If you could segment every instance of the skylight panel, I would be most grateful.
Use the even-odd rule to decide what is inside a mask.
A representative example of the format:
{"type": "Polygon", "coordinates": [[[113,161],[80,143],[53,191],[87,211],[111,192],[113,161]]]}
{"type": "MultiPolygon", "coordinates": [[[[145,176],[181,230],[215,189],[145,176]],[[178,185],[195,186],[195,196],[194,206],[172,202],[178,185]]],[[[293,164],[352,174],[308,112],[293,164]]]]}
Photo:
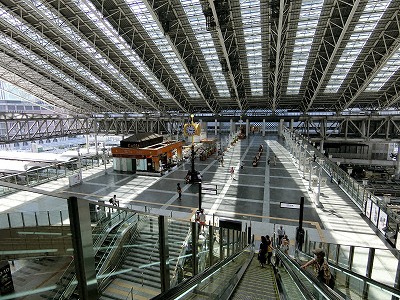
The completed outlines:
{"type": "Polygon", "coordinates": [[[292,59],[287,88],[287,94],[299,94],[300,89],[305,70],[316,29],[323,6],[323,0],[311,0],[303,1],[300,10],[298,25],[295,39],[292,59]]]}
{"type": "Polygon", "coordinates": [[[249,74],[251,92],[252,96],[256,96],[263,95],[262,63],[260,63],[260,59],[262,56],[261,33],[261,29],[260,0],[240,0],[241,13],[243,26],[243,29],[249,74]]]}
{"type": "MultiPolygon", "coordinates": [[[[57,69],[37,55],[27,50],[4,34],[0,33],[0,42],[10,48],[14,52],[18,54],[19,56],[27,58],[35,64],[41,69],[46,71],[48,73],[57,78],[62,82],[64,82],[79,91],[84,95],[90,99],[97,102],[104,102],[88,89],[71,78],[64,73],[57,69]]],[[[12,20],[13,21],[8,23],[18,24],[18,28],[21,28],[25,34],[28,32],[26,26],[7,12],[0,7],[0,17],[7,21],[12,20]]]]}
{"type": "Polygon", "coordinates": [[[131,10],[149,35],[164,57],[173,70],[176,76],[179,80],[191,98],[199,98],[200,96],[189,76],[186,72],[179,72],[175,71],[179,69],[184,69],[183,65],[176,57],[176,55],[166,39],[165,38],[162,30],[152,16],[145,5],[141,0],[125,0],[131,10]]]}
{"type": "Polygon", "coordinates": [[[230,97],[230,93],[224,76],[222,70],[214,44],[210,33],[205,31],[206,21],[200,2],[197,0],[182,0],[181,3],[184,10],[188,18],[190,24],[197,40],[201,47],[200,49],[205,57],[208,51],[215,54],[211,55],[208,55],[205,60],[215,84],[217,86],[217,90],[220,97],[230,97]],[[204,48],[202,45],[209,48],[204,48]]]}
{"type": "Polygon", "coordinates": [[[353,32],[340,59],[339,60],[325,89],[325,92],[332,93],[336,93],[339,89],[347,75],[369,38],[391,1],[392,0],[370,0],[365,7],[360,19],[353,32]]]}
{"type": "Polygon", "coordinates": [[[400,66],[400,46],[397,50],[381,69],[375,77],[370,83],[366,89],[366,91],[372,92],[376,92],[380,90],[391,77],[399,70],[400,66]]]}
{"type": "MultiPolygon", "coordinates": [[[[126,54],[126,58],[128,58],[134,65],[136,67],[144,65],[143,61],[139,58],[135,52],[131,49],[124,39],[120,37],[113,27],[100,13],[93,5],[93,4],[81,1],[75,3],[92,21],[94,25],[98,27],[118,48],[126,54]]],[[[170,99],[173,97],[171,95],[165,88],[156,78],[152,72],[147,68],[141,68],[140,70],[146,79],[152,78],[156,80],[154,80],[153,86],[157,91],[162,98],[166,99],[170,99]]],[[[135,87],[133,87],[131,83],[129,83],[132,87],[132,92],[140,99],[144,101],[146,97],[135,87]]],[[[125,82],[127,82],[128,78],[121,74],[118,75],[122,79],[123,76],[125,82]]]]}

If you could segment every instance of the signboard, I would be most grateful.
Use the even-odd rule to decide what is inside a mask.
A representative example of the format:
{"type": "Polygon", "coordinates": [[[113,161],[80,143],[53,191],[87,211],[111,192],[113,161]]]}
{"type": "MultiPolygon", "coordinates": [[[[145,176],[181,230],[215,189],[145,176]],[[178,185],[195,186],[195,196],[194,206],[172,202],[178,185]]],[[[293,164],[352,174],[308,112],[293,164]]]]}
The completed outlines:
{"type": "Polygon", "coordinates": [[[380,210],[378,226],[378,228],[384,235],[387,228],[387,214],[382,210],[380,210]]]}
{"type": "Polygon", "coordinates": [[[217,185],[213,184],[204,184],[203,182],[202,187],[202,193],[204,194],[217,195],[217,185]]]}
{"type": "Polygon", "coordinates": [[[8,261],[1,261],[0,264],[0,295],[5,295],[10,293],[14,291],[14,289],[11,271],[8,261]]]}
{"type": "Polygon", "coordinates": [[[300,204],[292,203],[288,203],[280,202],[280,208],[285,208],[296,209],[300,209],[300,204]]]}
{"type": "Polygon", "coordinates": [[[70,176],[69,177],[69,186],[71,187],[76,185],[82,183],[82,171],[79,171],[79,172],[70,176]]]}
{"type": "Polygon", "coordinates": [[[380,208],[374,203],[372,203],[371,215],[370,219],[375,226],[377,226],[379,213],[380,208]]]}
{"type": "Polygon", "coordinates": [[[223,228],[232,229],[237,231],[241,231],[242,229],[242,222],[235,220],[225,219],[221,219],[220,217],[219,222],[219,227],[223,228]]]}
{"type": "Polygon", "coordinates": [[[368,219],[370,219],[371,214],[371,210],[372,202],[370,199],[368,199],[366,205],[365,214],[368,219]]]}

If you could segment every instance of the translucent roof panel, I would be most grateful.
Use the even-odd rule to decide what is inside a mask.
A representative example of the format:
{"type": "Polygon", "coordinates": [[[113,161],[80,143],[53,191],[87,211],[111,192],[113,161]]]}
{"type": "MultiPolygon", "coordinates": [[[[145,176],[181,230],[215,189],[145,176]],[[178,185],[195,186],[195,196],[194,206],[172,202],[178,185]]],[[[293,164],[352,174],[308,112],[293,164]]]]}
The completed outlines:
{"type": "Polygon", "coordinates": [[[399,70],[400,66],[400,46],[397,50],[381,69],[379,72],[371,82],[366,89],[366,91],[374,92],[379,91],[388,80],[393,75],[399,70]]]}
{"type": "Polygon", "coordinates": [[[55,111],[56,112],[61,110],[61,109],[42,100],[11,83],[1,80],[0,81],[0,101],[18,100],[23,101],[27,104],[28,103],[33,104],[47,110],[55,111]]]}
{"type": "Polygon", "coordinates": [[[325,93],[335,93],[338,91],[347,75],[375,28],[391,1],[392,0],[369,0],[361,16],[339,60],[325,89],[325,93]]]}
{"type": "MultiPolygon", "coordinates": [[[[37,55],[31,52],[24,48],[6,35],[0,32],[0,43],[11,49],[14,53],[26,58],[36,65],[40,69],[44,70],[59,80],[69,85],[80,92],[84,95],[90,99],[94,101],[101,102],[102,100],[84,86],[80,84],[75,80],[74,80],[64,73],[59,70],[55,68],[49,63],[37,55]]],[[[0,17],[5,17],[2,10],[0,7],[0,17]]]]}
{"type": "Polygon", "coordinates": [[[195,35],[196,39],[200,46],[200,50],[201,50],[211,75],[217,88],[218,94],[221,97],[230,97],[230,93],[226,81],[225,76],[223,75],[221,66],[212,37],[210,33],[206,31],[206,20],[200,2],[197,0],[182,0],[181,4],[187,16],[189,22],[195,35]]]}
{"type": "Polygon", "coordinates": [[[251,92],[252,96],[262,95],[263,93],[262,63],[260,63],[260,57],[262,57],[261,40],[261,29],[260,0],[240,0],[243,29],[247,59],[251,92]]]}
{"type": "Polygon", "coordinates": [[[162,54],[173,70],[175,74],[180,81],[184,87],[189,96],[193,98],[199,98],[200,96],[193,83],[186,72],[183,66],[165,37],[162,29],[158,25],[146,7],[144,3],[140,0],[126,0],[125,2],[127,3],[131,10],[149,35],[162,54]]]}
{"type": "Polygon", "coordinates": [[[36,0],[34,2],[37,7],[36,8],[47,20],[64,32],[64,34],[80,48],[89,55],[96,59],[97,62],[103,67],[103,71],[111,74],[115,77],[139,99],[144,99],[145,97],[131,81],[125,76],[114,66],[110,60],[95,48],[85,40],[81,33],[80,33],[72,27],[67,24],[64,20],[58,17],[56,12],[51,8],[46,6],[40,1],[36,0]]]}
{"type": "Polygon", "coordinates": [[[293,54],[289,73],[289,77],[287,87],[286,94],[297,94],[299,93],[305,70],[312,44],[314,36],[322,9],[324,0],[303,0],[301,5],[299,19],[294,44],[293,54]]]}
{"type": "MultiPolygon", "coordinates": [[[[115,46],[125,54],[126,58],[130,60],[133,65],[143,74],[143,77],[147,79],[157,91],[163,99],[172,99],[172,96],[170,94],[154,75],[147,67],[140,57],[136,54],[126,42],[118,33],[109,22],[94,6],[94,5],[85,1],[79,1],[75,3],[87,16],[93,23],[96,26],[112,41],[115,46]]],[[[143,99],[146,97],[142,95],[144,97],[139,99],[143,99]]],[[[136,89],[137,93],[139,91],[136,89]]]]}

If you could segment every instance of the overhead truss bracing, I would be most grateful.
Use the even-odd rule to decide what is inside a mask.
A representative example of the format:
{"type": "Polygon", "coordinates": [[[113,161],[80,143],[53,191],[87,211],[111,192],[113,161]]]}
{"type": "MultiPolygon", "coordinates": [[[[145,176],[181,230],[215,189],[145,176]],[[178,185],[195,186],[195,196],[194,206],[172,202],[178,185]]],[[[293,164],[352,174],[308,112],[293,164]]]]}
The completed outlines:
{"type": "Polygon", "coordinates": [[[313,117],[305,118],[301,117],[298,121],[297,125],[294,129],[314,141],[343,142],[366,142],[371,141],[375,142],[396,143],[400,142],[400,116],[348,116],[336,117],[332,116],[323,118],[319,117],[313,117]]]}
{"type": "Polygon", "coordinates": [[[285,47],[286,47],[288,27],[291,7],[289,0],[282,1],[276,0],[272,0],[270,3],[270,33],[270,50],[268,54],[269,59],[269,63],[268,67],[270,71],[269,73],[268,88],[268,99],[271,107],[271,111],[275,113],[279,105],[279,101],[281,97],[282,89],[282,75],[284,64],[285,47]]]}
{"type": "Polygon", "coordinates": [[[365,110],[399,109],[400,41],[399,0],[151,0],[0,0],[0,79],[10,82],[66,113],[84,115],[122,113],[200,114],[209,113],[214,115],[237,114],[241,115],[267,113],[278,114],[285,111],[308,113],[323,111],[343,112],[365,110]]]}
{"type": "Polygon", "coordinates": [[[0,114],[0,144],[4,144],[40,140],[50,140],[61,137],[93,134],[112,135],[131,135],[135,133],[156,132],[156,133],[173,135],[182,130],[183,126],[183,122],[182,118],[164,117],[133,117],[129,116],[111,117],[106,115],[102,117],[92,118],[78,116],[68,117],[57,115],[29,114],[9,113],[0,114]]]}
{"type": "MultiPolygon", "coordinates": [[[[127,136],[136,133],[154,132],[156,133],[174,135],[182,131],[185,119],[178,117],[159,117],[149,116],[137,117],[128,115],[114,116],[107,115],[94,117],[76,116],[70,116],[34,114],[4,113],[0,115],[0,144],[6,144],[20,142],[40,140],[50,140],[60,137],[91,134],[112,135],[120,135],[127,136]]],[[[315,141],[346,141],[350,142],[369,141],[377,141],[391,143],[400,143],[400,116],[321,116],[299,117],[288,116],[276,117],[269,117],[245,116],[244,118],[234,117],[217,118],[217,122],[239,122],[248,119],[252,125],[259,126],[263,122],[279,124],[282,119],[288,128],[291,124],[295,124],[294,129],[315,141]]],[[[216,121],[211,117],[202,117],[203,122],[216,121]]]]}

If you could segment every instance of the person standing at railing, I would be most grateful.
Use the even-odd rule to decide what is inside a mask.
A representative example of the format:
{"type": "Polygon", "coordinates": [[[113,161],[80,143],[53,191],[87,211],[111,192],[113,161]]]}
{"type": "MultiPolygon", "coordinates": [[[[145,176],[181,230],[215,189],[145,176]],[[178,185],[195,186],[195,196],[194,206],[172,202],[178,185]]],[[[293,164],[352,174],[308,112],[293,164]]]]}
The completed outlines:
{"type": "Polygon", "coordinates": [[[322,248],[317,248],[312,251],[315,256],[315,257],[306,263],[301,266],[301,268],[305,269],[309,266],[312,266],[316,275],[317,279],[329,286],[329,287],[333,289],[335,284],[335,281],[333,276],[331,273],[330,268],[326,260],[325,259],[325,252],[322,248]]]}

